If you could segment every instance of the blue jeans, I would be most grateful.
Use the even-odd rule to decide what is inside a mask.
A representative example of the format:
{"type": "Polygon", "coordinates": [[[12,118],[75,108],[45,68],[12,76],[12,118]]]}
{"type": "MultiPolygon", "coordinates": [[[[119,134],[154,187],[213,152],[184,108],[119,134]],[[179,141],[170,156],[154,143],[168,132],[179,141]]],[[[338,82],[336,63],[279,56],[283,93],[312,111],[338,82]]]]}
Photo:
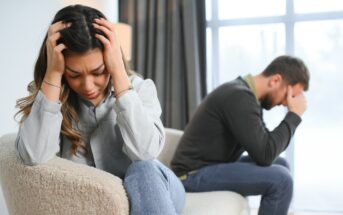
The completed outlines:
{"type": "Polygon", "coordinates": [[[288,209],[292,198],[293,188],[293,181],[289,171],[288,163],[281,157],[277,158],[271,166],[258,166],[248,157],[242,157],[239,161],[232,163],[225,163],[207,166],[200,169],[195,173],[188,176],[183,182],[185,188],[187,192],[199,192],[225,190],[236,192],[244,196],[255,195],[262,195],[260,206],[258,214],[261,215],[287,215],[288,209]]]}
{"type": "Polygon", "coordinates": [[[173,172],[156,160],[149,160],[147,161],[138,161],[131,164],[126,173],[124,180],[124,186],[128,195],[130,206],[130,214],[133,215],[172,215],[181,214],[184,205],[185,193],[183,185],[173,172]]]}

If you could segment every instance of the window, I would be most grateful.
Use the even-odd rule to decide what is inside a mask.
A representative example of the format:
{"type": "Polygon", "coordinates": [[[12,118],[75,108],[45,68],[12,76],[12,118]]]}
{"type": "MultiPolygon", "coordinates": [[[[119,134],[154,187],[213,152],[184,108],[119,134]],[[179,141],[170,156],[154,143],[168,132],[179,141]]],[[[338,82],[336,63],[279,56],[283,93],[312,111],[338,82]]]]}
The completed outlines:
{"type": "MultiPolygon", "coordinates": [[[[284,155],[291,164],[295,188],[292,206],[294,210],[331,211],[343,211],[343,173],[342,169],[343,159],[340,155],[343,150],[343,100],[341,96],[343,92],[343,24],[343,1],[337,0],[261,0],[257,1],[251,0],[234,1],[230,0],[206,0],[207,20],[208,77],[207,82],[209,92],[222,83],[235,79],[238,75],[253,74],[258,74],[276,57],[282,54],[294,55],[303,59],[309,68],[311,76],[310,89],[306,94],[308,108],[303,117],[303,121],[297,130],[292,143],[284,155]]],[[[285,115],[286,109],[279,107],[265,113],[266,123],[271,130],[276,126],[285,115]]]]}

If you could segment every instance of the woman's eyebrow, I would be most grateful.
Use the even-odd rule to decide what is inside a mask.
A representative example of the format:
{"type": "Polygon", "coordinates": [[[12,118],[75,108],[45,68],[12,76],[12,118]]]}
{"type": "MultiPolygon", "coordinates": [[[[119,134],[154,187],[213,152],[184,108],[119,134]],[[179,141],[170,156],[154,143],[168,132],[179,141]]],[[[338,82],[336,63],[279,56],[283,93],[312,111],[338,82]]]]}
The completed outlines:
{"type": "MultiPolygon", "coordinates": [[[[65,66],[65,69],[70,71],[71,72],[80,74],[78,73],[82,73],[80,72],[75,70],[70,68],[71,67],[65,66]]],[[[91,72],[94,72],[100,69],[104,64],[103,62],[102,64],[95,68],[96,69],[91,70],[91,72]]]]}
{"type": "Polygon", "coordinates": [[[104,64],[103,62],[102,64],[95,68],[96,69],[91,70],[91,72],[94,72],[100,69],[104,64]]]}

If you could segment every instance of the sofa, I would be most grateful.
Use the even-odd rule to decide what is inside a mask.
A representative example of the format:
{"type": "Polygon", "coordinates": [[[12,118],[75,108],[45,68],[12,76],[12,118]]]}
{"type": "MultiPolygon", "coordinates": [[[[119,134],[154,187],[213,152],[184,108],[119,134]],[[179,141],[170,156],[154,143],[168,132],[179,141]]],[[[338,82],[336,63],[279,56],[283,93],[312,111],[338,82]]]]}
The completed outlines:
{"type": "MultiPolygon", "coordinates": [[[[120,178],[101,170],[91,167],[85,165],[79,164],[57,157],[44,164],[36,166],[25,166],[16,156],[14,148],[16,133],[3,135],[0,139],[0,180],[5,200],[10,214],[16,215],[27,214],[41,215],[46,214],[50,215],[59,214],[99,214],[103,215],[108,214],[124,215],[129,214],[129,203],[120,178]]],[[[215,191],[217,192],[186,193],[186,200],[183,214],[188,215],[220,215],[224,214],[233,215],[245,215],[249,214],[249,209],[247,200],[239,194],[227,191],[215,191]]],[[[158,159],[168,167],[183,131],[172,129],[166,129],[166,144],[158,159]]]]}

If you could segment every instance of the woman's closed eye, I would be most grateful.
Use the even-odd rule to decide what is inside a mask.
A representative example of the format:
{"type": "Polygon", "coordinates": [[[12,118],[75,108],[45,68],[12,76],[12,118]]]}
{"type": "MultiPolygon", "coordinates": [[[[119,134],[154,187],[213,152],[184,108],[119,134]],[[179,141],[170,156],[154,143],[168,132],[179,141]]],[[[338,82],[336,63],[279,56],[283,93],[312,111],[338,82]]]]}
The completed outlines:
{"type": "Polygon", "coordinates": [[[92,74],[96,77],[100,76],[104,74],[105,74],[105,70],[100,70],[102,71],[95,72],[92,74]]]}
{"type": "Polygon", "coordinates": [[[79,78],[81,76],[79,75],[69,75],[70,78],[75,79],[79,78]]]}

